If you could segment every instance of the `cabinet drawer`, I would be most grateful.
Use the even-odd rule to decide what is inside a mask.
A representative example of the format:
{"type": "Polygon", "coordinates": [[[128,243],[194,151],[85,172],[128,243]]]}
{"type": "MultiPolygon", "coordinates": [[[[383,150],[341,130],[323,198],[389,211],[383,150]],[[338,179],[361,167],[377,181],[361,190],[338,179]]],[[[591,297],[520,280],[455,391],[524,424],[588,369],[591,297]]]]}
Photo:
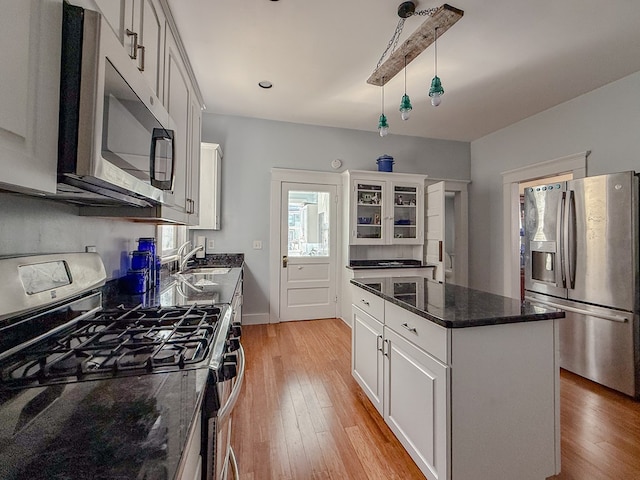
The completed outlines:
{"type": "Polygon", "coordinates": [[[385,302],[385,325],[392,329],[401,336],[446,364],[448,363],[448,340],[447,329],[389,302],[385,302]]]}
{"type": "Polygon", "coordinates": [[[361,288],[351,284],[352,294],[352,303],[359,308],[372,316],[382,322],[384,321],[384,299],[366,291],[361,288]]]}

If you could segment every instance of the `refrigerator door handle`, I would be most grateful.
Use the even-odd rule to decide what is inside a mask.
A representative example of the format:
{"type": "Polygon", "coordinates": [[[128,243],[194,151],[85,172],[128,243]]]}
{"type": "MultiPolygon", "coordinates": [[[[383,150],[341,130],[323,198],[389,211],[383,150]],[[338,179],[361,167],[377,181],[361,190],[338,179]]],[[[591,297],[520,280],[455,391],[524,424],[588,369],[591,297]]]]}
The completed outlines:
{"type": "Polygon", "coordinates": [[[549,301],[541,301],[536,299],[528,298],[526,299],[531,303],[547,306],[560,309],[569,312],[581,314],[602,319],[616,322],[621,323],[626,323],[630,320],[625,316],[613,314],[597,313],[591,311],[570,306],[562,304],[549,301]]]}
{"type": "Polygon", "coordinates": [[[558,205],[557,225],[558,249],[559,264],[560,282],[559,282],[562,288],[566,288],[566,273],[565,260],[566,256],[565,241],[566,236],[565,233],[565,207],[566,199],[564,191],[562,197],[558,205]]]}
{"type": "Polygon", "coordinates": [[[575,288],[576,264],[577,237],[576,226],[576,216],[575,193],[572,189],[569,193],[569,198],[567,211],[568,211],[566,224],[567,236],[567,251],[566,249],[567,257],[569,284],[569,288],[573,289],[575,288]]]}

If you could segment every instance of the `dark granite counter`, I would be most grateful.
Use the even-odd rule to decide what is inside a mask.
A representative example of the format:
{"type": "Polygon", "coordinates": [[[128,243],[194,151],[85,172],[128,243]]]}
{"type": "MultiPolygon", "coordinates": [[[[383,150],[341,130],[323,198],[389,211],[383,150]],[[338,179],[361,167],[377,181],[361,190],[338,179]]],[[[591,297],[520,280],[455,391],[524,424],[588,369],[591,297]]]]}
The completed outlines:
{"type": "MultiPolygon", "coordinates": [[[[223,269],[228,269],[228,273],[216,273],[192,275],[188,270],[181,274],[164,274],[159,286],[143,294],[137,294],[133,295],[124,293],[118,281],[109,282],[103,291],[106,308],[121,305],[128,307],[133,307],[141,304],[146,307],[182,305],[188,305],[199,303],[231,304],[236,286],[242,278],[242,261],[239,267],[213,267],[223,269]]],[[[190,268],[210,268],[205,263],[202,267],[194,265],[190,268]]]]}
{"type": "Polygon", "coordinates": [[[393,260],[352,260],[346,268],[353,270],[378,269],[410,268],[434,268],[434,265],[424,265],[420,260],[406,259],[395,259],[393,260]]]}
{"type": "Polygon", "coordinates": [[[564,317],[565,313],[561,310],[543,307],[526,302],[451,284],[442,284],[420,277],[386,277],[382,278],[362,278],[352,279],[351,283],[407,310],[446,328],[460,328],[555,319],[564,317]]]}

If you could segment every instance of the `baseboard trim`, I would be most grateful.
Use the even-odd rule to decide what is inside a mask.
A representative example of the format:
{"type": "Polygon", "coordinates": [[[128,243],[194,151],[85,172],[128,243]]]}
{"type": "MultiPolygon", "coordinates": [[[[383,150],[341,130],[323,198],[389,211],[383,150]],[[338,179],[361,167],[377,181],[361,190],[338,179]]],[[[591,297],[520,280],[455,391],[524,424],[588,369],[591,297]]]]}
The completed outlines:
{"type": "Polygon", "coordinates": [[[244,325],[249,325],[268,324],[270,323],[269,318],[269,313],[258,313],[256,314],[243,314],[241,323],[244,325]]]}

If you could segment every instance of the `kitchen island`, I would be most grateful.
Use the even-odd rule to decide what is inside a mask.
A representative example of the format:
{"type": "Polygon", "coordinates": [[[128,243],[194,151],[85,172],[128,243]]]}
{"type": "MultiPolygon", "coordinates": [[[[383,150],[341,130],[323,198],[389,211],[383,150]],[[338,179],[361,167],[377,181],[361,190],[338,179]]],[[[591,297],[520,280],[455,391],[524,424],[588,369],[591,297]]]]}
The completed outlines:
{"type": "Polygon", "coordinates": [[[485,479],[498,480],[541,480],[560,472],[559,390],[559,373],[555,323],[565,315],[563,311],[535,306],[525,302],[450,284],[442,284],[420,277],[352,278],[352,373],[356,380],[428,479],[469,480],[485,479]]]}

